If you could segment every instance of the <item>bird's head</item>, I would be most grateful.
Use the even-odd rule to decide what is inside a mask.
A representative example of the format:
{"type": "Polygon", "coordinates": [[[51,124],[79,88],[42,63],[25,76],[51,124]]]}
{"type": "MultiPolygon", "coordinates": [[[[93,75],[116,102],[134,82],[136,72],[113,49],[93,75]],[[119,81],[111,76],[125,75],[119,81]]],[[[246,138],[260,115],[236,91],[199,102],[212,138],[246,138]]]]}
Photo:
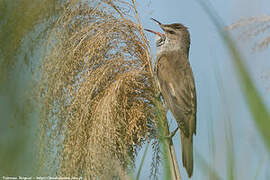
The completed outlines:
{"type": "Polygon", "coordinates": [[[163,24],[153,18],[151,19],[156,22],[161,28],[164,32],[164,33],[157,32],[152,30],[146,29],[145,30],[152,33],[156,34],[156,45],[158,49],[158,51],[163,50],[165,49],[169,51],[172,50],[180,50],[187,51],[188,54],[190,43],[190,36],[187,27],[186,27],[183,25],[178,23],[168,24],[163,24]]]}

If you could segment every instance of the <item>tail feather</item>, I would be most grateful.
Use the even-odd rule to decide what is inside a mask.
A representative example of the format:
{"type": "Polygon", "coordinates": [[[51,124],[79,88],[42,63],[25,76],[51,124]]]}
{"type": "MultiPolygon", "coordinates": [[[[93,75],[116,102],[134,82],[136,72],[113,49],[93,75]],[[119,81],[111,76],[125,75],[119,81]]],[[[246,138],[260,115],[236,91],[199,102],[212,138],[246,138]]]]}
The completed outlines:
{"type": "Polygon", "coordinates": [[[189,179],[192,176],[193,172],[193,135],[190,135],[190,137],[186,137],[182,132],[181,135],[181,141],[182,157],[182,161],[183,165],[185,168],[187,172],[189,179]]]}

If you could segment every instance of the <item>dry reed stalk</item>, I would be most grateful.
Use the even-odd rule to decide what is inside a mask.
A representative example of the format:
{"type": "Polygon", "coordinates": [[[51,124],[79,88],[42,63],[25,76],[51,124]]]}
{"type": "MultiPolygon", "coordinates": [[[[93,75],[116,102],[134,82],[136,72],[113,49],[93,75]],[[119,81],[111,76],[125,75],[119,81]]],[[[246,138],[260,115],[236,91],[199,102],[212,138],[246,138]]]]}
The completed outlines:
{"type": "Polygon", "coordinates": [[[40,101],[42,103],[41,112],[42,155],[44,159],[44,165],[49,166],[52,171],[57,167],[56,174],[70,176],[82,176],[88,179],[108,179],[125,177],[127,170],[133,163],[134,155],[147,139],[156,138],[156,119],[154,109],[153,98],[156,92],[149,55],[147,42],[142,31],[142,27],[127,18],[131,14],[136,14],[136,7],[126,2],[105,0],[97,1],[68,1],[65,12],[58,20],[51,33],[50,40],[47,45],[49,51],[41,66],[41,77],[39,89],[40,101]]]}
{"type": "Polygon", "coordinates": [[[238,37],[243,40],[250,40],[253,38],[257,38],[253,47],[253,50],[262,50],[269,46],[270,40],[270,33],[269,35],[270,29],[270,16],[262,15],[264,16],[252,17],[248,18],[239,20],[239,21],[227,27],[227,30],[233,31],[233,30],[238,32],[238,37]]]}

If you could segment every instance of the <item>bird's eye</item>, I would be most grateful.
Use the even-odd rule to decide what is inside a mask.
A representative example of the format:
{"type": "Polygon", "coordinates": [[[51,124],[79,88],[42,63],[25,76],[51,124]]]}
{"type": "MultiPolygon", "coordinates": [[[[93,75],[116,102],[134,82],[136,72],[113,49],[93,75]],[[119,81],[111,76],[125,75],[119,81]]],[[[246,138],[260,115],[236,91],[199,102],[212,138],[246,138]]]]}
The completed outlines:
{"type": "Polygon", "coordinates": [[[173,34],[175,34],[175,32],[170,30],[169,29],[168,33],[173,34]]]}

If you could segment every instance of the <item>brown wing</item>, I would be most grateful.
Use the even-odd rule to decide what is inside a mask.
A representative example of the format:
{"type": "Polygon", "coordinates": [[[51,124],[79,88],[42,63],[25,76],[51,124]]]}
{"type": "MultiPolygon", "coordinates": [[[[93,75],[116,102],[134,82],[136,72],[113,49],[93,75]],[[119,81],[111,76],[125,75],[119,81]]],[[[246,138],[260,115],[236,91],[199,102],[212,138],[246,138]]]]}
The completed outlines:
{"type": "Polygon", "coordinates": [[[194,79],[193,75],[188,59],[183,56],[179,53],[179,54],[166,53],[166,56],[162,55],[163,56],[158,57],[156,66],[157,78],[159,82],[162,95],[168,107],[171,111],[174,117],[178,123],[180,128],[185,135],[188,136],[196,133],[196,95],[194,79]]]}
{"type": "Polygon", "coordinates": [[[193,173],[193,134],[196,134],[196,95],[194,79],[193,75],[188,59],[180,54],[174,54],[166,53],[166,56],[160,56],[157,60],[156,69],[157,73],[157,77],[162,95],[168,107],[171,111],[173,115],[176,120],[181,131],[180,135],[181,139],[182,159],[183,165],[186,169],[189,177],[191,177],[193,173]]]}

